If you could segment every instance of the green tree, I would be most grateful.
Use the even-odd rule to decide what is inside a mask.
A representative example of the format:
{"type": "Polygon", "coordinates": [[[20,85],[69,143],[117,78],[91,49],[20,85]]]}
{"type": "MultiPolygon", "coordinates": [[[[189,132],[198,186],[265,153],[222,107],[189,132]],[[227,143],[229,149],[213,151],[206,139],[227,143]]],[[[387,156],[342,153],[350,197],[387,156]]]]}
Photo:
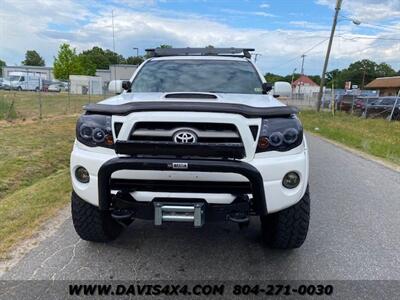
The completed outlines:
{"type": "Polygon", "coordinates": [[[60,46],[57,57],[54,58],[54,76],[58,79],[64,80],[68,80],[70,75],[83,75],[83,69],[77,56],[75,48],[71,48],[69,44],[63,42],[60,46]]]}
{"type": "Polygon", "coordinates": [[[380,77],[396,76],[397,74],[395,70],[388,64],[383,62],[384,63],[379,64],[376,69],[377,76],[380,77]]]}
{"type": "Polygon", "coordinates": [[[0,59],[0,76],[3,76],[2,71],[4,69],[2,69],[5,65],[6,67],[6,65],[5,61],[4,61],[0,59]]]}
{"type": "Polygon", "coordinates": [[[96,72],[96,64],[91,61],[90,58],[85,55],[83,55],[82,53],[77,56],[77,65],[79,74],[83,75],[87,75],[94,76],[96,72]]]}
{"type": "Polygon", "coordinates": [[[37,51],[33,50],[27,50],[25,56],[25,60],[23,61],[22,62],[23,65],[30,66],[45,66],[45,62],[43,58],[41,57],[37,51]]]}
{"type": "Polygon", "coordinates": [[[313,80],[316,84],[320,85],[321,80],[321,76],[319,75],[309,75],[308,77],[313,80]]]}
{"type": "Polygon", "coordinates": [[[119,64],[126,63],[126,61],[124,57],[123,56],[112,51],[107,49],[105,50],[100,47],[95,46],[91,49],[83,51],[80,55],[85,56],[89,62],[90,61],[95,67],[95,69],[109,69],[110,64],[119,64]]]}
{"type": "Polygon", "coordinates": [[[80,55],[87,57],[90,61],[94,63],[96,67],[96,69],[108,69],[109,67],[109,63],[108,59],[105,54],[105,51],[101,48],[96,46],[92,48],[93,49],[83,51],[80,55]]]}
{"type": "MultiPolygon", "coordinates": [[[[371,81],[377,77],[377,73],[376,70],[378,66],[377,63],[367,59],[363,59],[365,60],[357,61],[349,65],[348,69],[343,70],[343,81],[351,81],[353,85],[357,85],[362,88],[363,88],[365,84],[371,81]]],[[[344,83],[342,80],[342,87],[344,83]]]]}
{"type": "Polygon", "coordinates": [[[341,72],[339,69],[335,69],[326,73],[326,78],[327,78],[326,82],[326,86],[329,87],[331,87],[333,82],[336,88],[337,86],[337,80],[341,72]]]}
{"type": "Polygon", "coordinates": [[[131,56],[126,59],[126,64],[136,65],[140,65],[144,60],[145,59],[141,56],[131,56]]]}
{"type": "Polygon", "coordinates": [[[277,81],[283,81],[284,79],[284,77],[280,75],[268,72],[264,75],[265,79],[268,83],[275,83],[277,81]]]}
{"type": "Polygon", "coordinates": [[[327,86],[331,86],[333,80],[336,87],[340,88],[344,88],[345,82],[350,81],[352,82],[352,85],[357,85],[361,88],[364,88],[365,85],[373,80],[378,77],[394,76],[396,73],[392,67],[386,63],[377,64],[376,62],[366,59],[364,59],[350,64],[348,67],[341,70],[336,69],[327,73],[328,83],[327,81],[327,86]]]}
{"type": "Polygon", "coordinates": [[[121,55],[114,52],[108,49],[105,52],[105,54],[108,60],[109,64],[109,65],[114,64],[122,64],[126,63],[126,62],[125,58],[121,55]]]}

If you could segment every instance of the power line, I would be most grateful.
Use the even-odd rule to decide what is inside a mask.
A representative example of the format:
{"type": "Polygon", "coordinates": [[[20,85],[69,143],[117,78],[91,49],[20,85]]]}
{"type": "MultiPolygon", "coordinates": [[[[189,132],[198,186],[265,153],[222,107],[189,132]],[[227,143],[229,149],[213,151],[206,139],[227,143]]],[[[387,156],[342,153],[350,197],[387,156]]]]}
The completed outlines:
{"type": "MultiPolygon", "coordinates": [[[[300,55],[298,55],[292,58],[285,62],[285,63],[273,66],[269,69],[273,69],[277,67],[281,67],[286,66],[294,61],[299,59],[300,58],[304,55],[310,52],[325,42],[330,39],[329,37],[325,38],[314,45],[305,51],[300,55]]],[[[392,41],[400,41],[400,38],[393,38],[375,37],[355,36],[351,38],[348,38],[342,35],[335,35],[338,37],[342,38],[346,40],[350,40],[355,41],[361,39],[381,40],[392,41]]]]}
{"type": "Polygon", "coordinates": [[[361,25],[365,25],[364,24],[377,27],[385,29],[393,30],[398,31],[400,31],[400,28],[398,27],[394,27],[385,25],[377,24],[366,22],[362,21],[364,22],[361,22],[361,25]]]}
{"type": "Polygon", "coordinates": [[[379,40],[396,41],[400,41],[400,38],[393,38],[375,37],[370,37],[360,36],[356,36],[349,38],[341,35],[337,35],[337,37],[340,37],[346,40],[357,40],[362,39],[379,40]]]}
{"type": "Polygon", "coordinates": [[[368,25],[381,28],[393,30],[400,31],[400,27],[394,26],[385,25],[373,23],[367,22],[366,21],[357,19],[352,17],[348,17],[341,14],[339,17],[353,22],[354,24],[359,25],[368,25]]]}
{"type": "Polygon", "coordinates": [[[320,45],[328,40],[330,38],[324,38],[324,39],[320,41],[305,51],[300,55],[298,55],[292,58],[285,62],[286,63],[281,64],[271,67],[271,69],[278,67],[280,67],[285,66],[294,61],[300,59],[298,58],[302,58],[302,56],[308,53],[320,45]]]}
{"type": "Polygon", "coordinates": [[[306,54],[314,49],[318,46],[322,44],[328,40],[329,40],[329,36],[328,38],[326,38],[313,46],[309,49],[302,53],[304,54],[302,55],[306,54]]]}

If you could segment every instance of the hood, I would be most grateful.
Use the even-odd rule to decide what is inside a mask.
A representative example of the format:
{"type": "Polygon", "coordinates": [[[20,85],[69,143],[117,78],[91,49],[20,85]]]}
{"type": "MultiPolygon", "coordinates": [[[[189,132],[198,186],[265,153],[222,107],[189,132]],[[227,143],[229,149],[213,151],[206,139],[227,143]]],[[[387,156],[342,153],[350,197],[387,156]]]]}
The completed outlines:
{"type": "Polygon", "coordinates": [[[122,94],[103,100],[98,104],[119,105],[134,102],[153,102],[157,101],[166,102],[174,102],[178,101],[187,102],[216,103],[227,103],[240,104],[255,107],[280,107],[285,105],[271,95],[259,94],[238,94],[218,93],[193,93],[193,95],[200,96],[203,94],[205,95],[205,99],[198,97],[185,97],[188,93],[122,93],[122,94]],[[177,95],[176,99],[173,95],[177,95]]]}

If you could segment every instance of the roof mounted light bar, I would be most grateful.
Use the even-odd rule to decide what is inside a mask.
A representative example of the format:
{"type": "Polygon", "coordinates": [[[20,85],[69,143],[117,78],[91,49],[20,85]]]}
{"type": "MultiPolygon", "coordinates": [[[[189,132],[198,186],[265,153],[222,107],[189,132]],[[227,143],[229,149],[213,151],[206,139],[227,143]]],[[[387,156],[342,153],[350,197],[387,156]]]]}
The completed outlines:
{"type": "Polygon", "coordinates": [[[250,52],[256,50],[251,48],[214,48],[210,47],[202,48],[191,48],[164,48],[146,49],[146,51],[150,57],[176,56],[186,56],[190,55],[197,56],[233,56],[251,58],[250,52]]]}

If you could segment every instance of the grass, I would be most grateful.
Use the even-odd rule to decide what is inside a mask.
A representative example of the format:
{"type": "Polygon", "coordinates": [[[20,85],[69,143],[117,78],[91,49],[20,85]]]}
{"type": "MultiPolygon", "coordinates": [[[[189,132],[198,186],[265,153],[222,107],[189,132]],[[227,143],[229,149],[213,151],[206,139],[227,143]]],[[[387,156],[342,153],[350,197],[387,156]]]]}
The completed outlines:
{"type": "Polygon", "coordinates": [[[78,116],[62,116],[64,117],[51,118],[40,121],[32,121],[9,123],[0,123],[0,172],[0,258],[7,258],[7,253],[18,241],[31,236],[38,229],[40,225],[53,216],[62,207],[68,202],[71,189],[68,169],[69,157],[74,137],[75,122],[78,116]]]}
{"type": "Polygon", "coordinates": [[[69,94],[64,92],[60,93],[53,93],[49,92],[45,93],[8,91],[0,91],[0,119],[36,119],[41,117],[46,117],[76,113],[81,111],[82,106],[90,102],[97,102],[105,98],[105,96],[96,96],[69,94]]]}
{"type": "Polygon", "coordinates": [[[31,237],[44,222],[55,215],[58,211],[68,203],[71,189],[68,169],[64,169],[54,173],[48,177],[39,180],[31,186],[21,189],[14,193],[8,195],[0,201],[0,259],[4,259],[8,258],[8,254],[14,245],[26,238],[31,237]]]}
{"type": "Polygon", "coordinates": [[[309,131],[350,147],[389,161],[400,166],[400,121],[389,122],[384,119],[365,119],[339,112],[333,117],[331,113],[327,112],[318,113],[310,110],[305,110],[300,112],[300,117],[303,123],[304,128],[309,131]]]}
{"type": "Polygon", "coordinates": [[[66,116],[64,117],[54,118],[41,121],[31,122],[7,123],[0,125],[0,140],[2,141],[0,145],[0,202],[3,197],[20,189],[32,185],[37,181],[52,174],[56,171],[62,169],[67,168],[69,163],[69,155],[73,145],[75,124],[77,116],[66,116]]]}

